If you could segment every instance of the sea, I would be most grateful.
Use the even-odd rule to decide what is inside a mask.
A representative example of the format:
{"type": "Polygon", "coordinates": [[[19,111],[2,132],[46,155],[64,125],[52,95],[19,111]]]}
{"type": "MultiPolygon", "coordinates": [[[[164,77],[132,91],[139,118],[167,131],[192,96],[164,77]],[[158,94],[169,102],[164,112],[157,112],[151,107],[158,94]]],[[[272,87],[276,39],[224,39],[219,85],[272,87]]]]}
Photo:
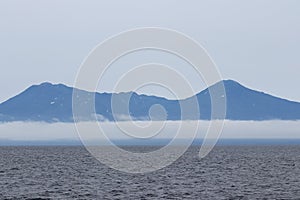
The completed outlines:
{"type": "MultiPolygon", "coordinates": [[[[172,164],[164,168],[154,172],[143,174],[130,174],[112,169],[96,160],[83,146],[14,146],[0,147],[0,199],[132,199],[218,199],[300,199],[300,145],[219,145],[206,157],[202,159],[198,158],[199,146],[192,146],[185,154],[172,164]]],[[[152,147],[146,146],[128,147],[135,151],[142,151],[152,147]]]]}

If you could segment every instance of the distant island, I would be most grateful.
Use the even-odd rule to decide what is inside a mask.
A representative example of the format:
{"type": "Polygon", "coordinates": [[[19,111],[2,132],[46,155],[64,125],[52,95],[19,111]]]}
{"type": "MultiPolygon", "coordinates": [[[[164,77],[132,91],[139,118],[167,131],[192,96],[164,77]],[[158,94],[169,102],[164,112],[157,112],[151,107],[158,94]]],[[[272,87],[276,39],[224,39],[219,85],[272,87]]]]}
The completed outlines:
{"type": "MultiPolygon", "coordinates": [[[[29,121],[37,121],[50,123],[61,122],[74,122],[72,111],[72,96],[74,88],[61,84],[43,83],[39,85],[33,85],[21,93],[0,104],[0,122],[29,121]]],[[[226,92],[227,104],[227,110],[226,119],[231,120],[251,120],[255,121],[272,120],[300,120],[300,103],[286,100],[247,88],[235,81],[231,80],[223,80],[226,92]]],[[[122,99],[122,95],[131,95],[129,105],[130,117],[135,120],[149,120],[149,110],[153,105],[158,104],[162,105],[165,109],[167,114],[167,120],[181,120],[180,101],[185,101],[188,99],[178,100],[170,100],[165,98],[153,96],[141,95],[133,92],[116,94],[122,99]]],[[[111,98],[113,94],[109,93],[94,93],[95,97],[95,109],[96,113],[90,113],[90,116],[82,116],[82,121],[95,120],[92,116],[98,116],[97,120],[105,121],[126,120],[124,117],[116,118],[112,115],[111,104],[111,98]]],[[[191,120],[211,120],[211,101],[209,91],[209,87],[196,95],[199,104],[200,112],[199,117],[191,120]]],[[[87,91],[81,91],[88,93],[93,94],[87,91]]],[[[122,106],[122,100],[119,105],[122,106]]]]}

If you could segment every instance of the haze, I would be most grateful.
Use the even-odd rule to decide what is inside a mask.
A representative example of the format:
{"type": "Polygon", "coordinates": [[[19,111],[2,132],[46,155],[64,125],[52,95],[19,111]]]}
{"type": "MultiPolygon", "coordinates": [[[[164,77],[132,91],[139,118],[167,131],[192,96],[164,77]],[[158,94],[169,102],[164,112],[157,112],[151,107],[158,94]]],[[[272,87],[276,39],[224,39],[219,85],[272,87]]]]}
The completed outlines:
{"type": "MultiPolygon", "coordinates": [[[[79,66],[91,50],[99,43],[109,37],[123,31],[134,28],[153,26],[174,29],[189,35],[205,47],[218,66],[224,79],[234,79],[251,88],[292,100],[300,101],[300,94],[297,88],[300,84],[300,62],[299,58],[300,46],[300,1],[294,0],[269,0],[225,1],[219,0],[201,1],[197,0],[176,2],[170,0],[162,1],[156,0],[144,2],[136,0],[122,1],[91,1],[61,0],[44,1],[30,0],[26,1],[4,0],[0,2],[0,25],[1,29],[0,40],[0,70],[0,103],[20,92],[30,85],[46,81],[73,85],[79,66]]],[[[149,93],[168,97],[168,93],[161,90],[148,89],[140,91],[144,93],[149,93]]],[[[202,90],[205,86],[195,77],[191,77],[190,80],[197,91],[202,90]]],[[[112,83],[108,81],[100,87],[102,91],[110,91],[112,83]]],[[[173,66],[182,69],[182,65],[178,63],[173,66]]],[[[141,62],[148,57],[140,57],[141,62]]],[[[165,58],[153,55],[152,58],[165,58]]],[[[167,62],[172,62],[167,58],[167,62]]]]}

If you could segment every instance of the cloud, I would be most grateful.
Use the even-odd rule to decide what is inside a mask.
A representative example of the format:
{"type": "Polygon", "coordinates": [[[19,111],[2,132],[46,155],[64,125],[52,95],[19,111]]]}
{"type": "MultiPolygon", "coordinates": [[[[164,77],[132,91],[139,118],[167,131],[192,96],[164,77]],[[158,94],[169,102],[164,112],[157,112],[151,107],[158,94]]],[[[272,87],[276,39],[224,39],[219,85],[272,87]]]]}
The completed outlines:
{"type": "MultiPolygon", "coordinates": [[[[233,138],[242,139],[246,138],[261,139],[277,139],[282,138],[291,139],[296,138],[300,139],[300,121],[264,121],[260,122],[254,121],[225,121],[224,128],[220,138],[224,139],[229,138],[233,138]]],[[[74,123],[56,123],[50,124],[46,123],[26,122],[14,122],[12,123],[0,124],[0,140],[38,141],[57,140],[80,140],[74,123]]],[[[155,138],[159,139],[164,138],[171,138],[175,137],[177,131],[180,126],[185,125],[189,131],[184,132],[184,137],[181,137],[182,139],[192,137],[193,135],[192,131],[195,123],[199,123],[199,128],[197,134],[197,138],[202,138],[204,137],[209,126],[209,121],[169,121],[165,122],[155,121],[151,123],[143,120],[133,124],[138,125],[137,132],[133,134],[143,137],[152,135],[151,131],[156,131],[162,129],[161,133],[155,135],[155,138]]],[[[123,132],[114,122],[99,122],[99,123],[105,135],[111,139],[131,139],[131,137],[123,133],[123,132]]],[[[99,125],[95,122],[81,122],[78,126],[85,127],[85,131],[81,137],[92,139],[104,139],[102,135],[99,135],[99,130],[95,131],[91,128],[99,125]]],[[[134,130],[131,122],[119,122],[122,129],[134,130]]]]}

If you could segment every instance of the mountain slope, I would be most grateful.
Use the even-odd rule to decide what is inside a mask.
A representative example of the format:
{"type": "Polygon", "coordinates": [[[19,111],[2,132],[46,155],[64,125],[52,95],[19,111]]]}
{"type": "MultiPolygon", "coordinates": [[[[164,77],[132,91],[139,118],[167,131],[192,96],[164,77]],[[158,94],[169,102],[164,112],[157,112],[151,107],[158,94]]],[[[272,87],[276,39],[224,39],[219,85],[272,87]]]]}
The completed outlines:
{"type": "MultiPolygon", "coordinates": [[[[226,119],[235,120],[253,120],[257,121],[266,120],[272,120],[276,119],[283,120],[296,120],[300,119],[300,103],[294,102],[279,98],[260,92],[247,88],[243,86],[237,82],[231,80],[223,81],[226,93],[227,104],[227,108],[226,119]]],[[[205,113],[210,113],[210,98],[208,88],[197,95],[200,107],[205,110],[201,111],[205,113]]],[[[210,115],[205,115],[209,117],[204,119],[210,118],[210,115]]]]}
{"type": "MultiPolygon", "coordinates": [[[[50,83],[41,83],[43,84],[31,86],[23,92],[1,104],[0,105],[0,121],[4,122],[19,121],[30,121],[59,122],[73,122],[72,107],[72,100],[73,88],[60,84],[54,85],[50,83]]],[[[300,119],[300,103],[290,101],[275,97],[264,93],[249,89],[232,80],[223,81],[226,90],[227,106],[227,114],[226,118],[232,120],[270,120],[274,119],[289,120],[296,120],[300,119]]],[[[123,100],[130,96],[129,107],[130,117],[135,120],[150,120],[149,111],[152,106],[159,103],[166,111],[168,120],[181,120],[180,102],[188,101],[190,99],[180,100],[170,100],[159,97],[143,95],[139,95],[135,93],[121,93],[116,95],[117,99],[117,105],[121,108],[126,108],[127,106],[123,100]]],[[[116,117],[112,115],[111,104],[112,93],[95,93],[95,110],[97,115],[97,119],[102,120],[129,120],[128,116],[125,111],[118,113],[116,117]]],[[[207,120],[211,118],[210,109],[211,111],[211,103],[209,91],[210,90],[206,89],[196,95],[199,103],[200,111],[200,115],[197,119],[203,119],[207,120]]],[[[90,112],[84,116],[80,116],[84,120],[95,120],[95,114],[90,112]]],[[[163,113],[158,112],[154,117],[155,121],[163,118],[163,113]]],[[[92,97],[93,93],[80,91],[92,97]]],[[[212,90],[221,83],[218,83],[210,88],[212,90]]],[[[189,119],[196,119],[192,117],[189,119]]]]}

